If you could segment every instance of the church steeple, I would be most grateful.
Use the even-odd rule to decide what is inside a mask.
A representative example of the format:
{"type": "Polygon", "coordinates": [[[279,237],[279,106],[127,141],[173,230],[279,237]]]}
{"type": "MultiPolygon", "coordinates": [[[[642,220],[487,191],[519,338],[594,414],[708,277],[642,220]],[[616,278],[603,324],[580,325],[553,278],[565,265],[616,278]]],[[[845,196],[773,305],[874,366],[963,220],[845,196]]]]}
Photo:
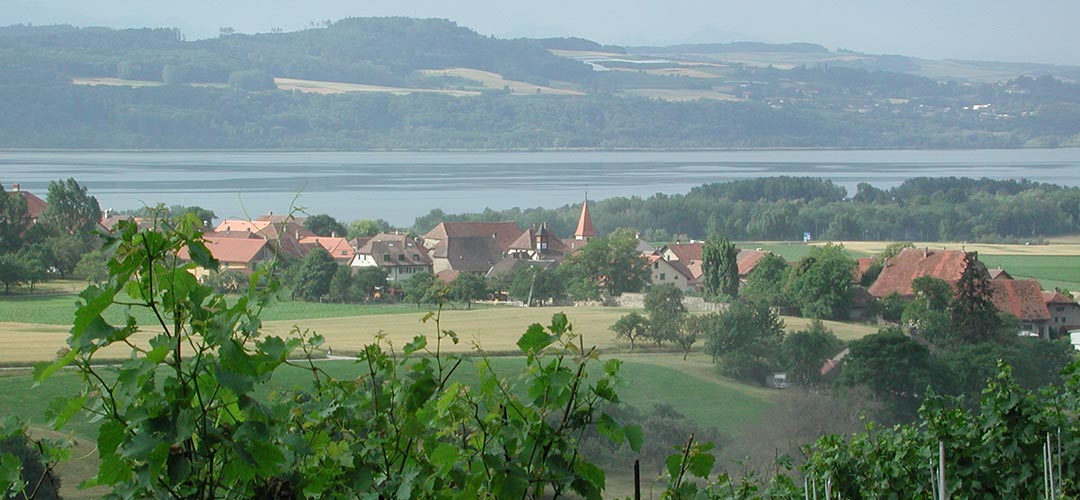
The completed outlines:
{"type": "Polygon", "coordinates": [[[573,236],[575,240],[582,240],[586,241],[596,236],[596,231],[593,225],[589,211],[588,199],[586,192],[585,200],[583,204],[577,227],[573,236]]]}

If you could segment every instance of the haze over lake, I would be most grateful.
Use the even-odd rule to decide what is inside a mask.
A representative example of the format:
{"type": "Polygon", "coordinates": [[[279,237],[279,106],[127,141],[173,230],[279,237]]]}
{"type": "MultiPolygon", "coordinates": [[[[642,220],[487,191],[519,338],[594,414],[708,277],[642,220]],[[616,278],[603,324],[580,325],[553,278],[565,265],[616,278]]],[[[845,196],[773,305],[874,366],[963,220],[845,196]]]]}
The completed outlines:
{"type": "Polygon", "coordinates": [[[73,152],[0,151],[0,180],[8,190],[13,182],[43,197],[51,180],[73,177],[97,197],[103,209],[125,209],[160,203],[201,206],[213,209],[219,217],[255,217],[268,212],[285,213],[294,202],[311,214],[328,213],[343,221],[379,217],[399,226],[410,226],[415,218],[438,207],[448,213],[543,206],[551,208],[581,201],[587,190],[590,199],[684,193],[702,183],[770,176],[808,176],[830,179],[854,193],[857,182],[867,182],[885,189],[909,178],[953,176],[1023,179],[1080,187],[1080,148],[1058,149],[931,151],[758,150],[748,151],[612,152],[112,152],[108,151],[73,152]]]}

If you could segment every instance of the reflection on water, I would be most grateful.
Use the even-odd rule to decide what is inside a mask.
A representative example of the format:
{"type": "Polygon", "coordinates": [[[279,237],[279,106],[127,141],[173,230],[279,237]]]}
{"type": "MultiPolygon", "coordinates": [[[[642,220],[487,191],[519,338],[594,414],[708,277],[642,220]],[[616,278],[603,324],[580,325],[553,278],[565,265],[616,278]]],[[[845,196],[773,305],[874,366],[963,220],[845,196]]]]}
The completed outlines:
{"type": "Polygon", "coordinates": [[[449,213],[536,206],[555,207],[580,201],[587,190],[591,199],[622,196],[682,193],[702,183],[767,176],[812,176],[830,179],[852,191],[859,181],[887,188],[915,176],[956,176],[1027,179],[1075,186],[1080,184],[1080,148],[1059,149],[940,151],[794,151],[562,152],[465,153],[445,152],[82,152],[0,152],[0,183],[20,183],[24,188],[43,195],[50,180],[73,177],[89,188],[105,208],[123,209],[159,203],[206,206],[221,216],[255,216],[270,211],[285,212],[294,199],[310,213],[327,213],[346,221],[362,218],[384,218],[397,225],[410,225],[414,218],[438,207],[449,213]]]}

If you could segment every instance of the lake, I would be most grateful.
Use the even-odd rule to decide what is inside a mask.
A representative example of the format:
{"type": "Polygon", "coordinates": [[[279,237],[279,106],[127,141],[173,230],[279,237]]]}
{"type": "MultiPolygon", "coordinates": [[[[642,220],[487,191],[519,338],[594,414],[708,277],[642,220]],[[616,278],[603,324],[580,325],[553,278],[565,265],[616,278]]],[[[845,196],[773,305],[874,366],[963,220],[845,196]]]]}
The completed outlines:
{"type": "Polygon", "coordinates": [[[1080,187],[1080,148],[1058,149],[924,151],[777,150],[641,152],[365,152],[75,151],[0,151],[0,180],[8,190],[14,182],[44,198],[50,181],[72,176],[97,197],[103,209],[125,209],[160,203],[202,206],[213,209],[219,217],[256,217],[267,212],[284,213],[295,203],[311,214],[326,213],[346,222],[364,218],[382,218],[398,226],[410,226],[416,217],[438,207],[448,213],[543,206],[551,208],[581,201],[587,191],[590,199],[684,193],[702,183],[770,176],[809,176],[830,179],[854,193],[856,183],[867,182],[885,189],[912,177],[968,176],[1000,179],[1019,178],[1080,187]]]}

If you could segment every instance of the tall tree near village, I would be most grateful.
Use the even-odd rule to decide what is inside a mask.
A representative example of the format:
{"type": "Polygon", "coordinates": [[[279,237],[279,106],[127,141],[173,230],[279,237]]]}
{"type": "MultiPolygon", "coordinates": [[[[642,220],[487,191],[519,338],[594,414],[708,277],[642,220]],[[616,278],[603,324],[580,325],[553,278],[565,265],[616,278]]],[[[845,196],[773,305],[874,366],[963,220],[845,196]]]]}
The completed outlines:
{"type": "Polygon", "coordinates": [[[739,287],[738,264],[737,260],[738,250],[726,237],[719,240],[711,239],[704,244],[702,261],[703,277],[706,295],[710,297],[720,297],[733,298],[737,296],[739,287]]]}
{"type": "Polygon", "coordinates": [[[1002,322],[998,315],[998,311],[991,299],[991,290],[988,276],[984,268],[978,260],[977,252],[965,252],[964,269],[956,286],[956,296],[951,305],[952,331],[953,337],[963,342],[972,343],[994,340],[1001,331],[1002,322]]]}
{"type": "Polygon", "coordinates": [[[682,302],[684,292],[670,284],[651,286],[644,296],[644,307],[649,316],[649,324],[652,338],[659,344],[665,341],[675,342],[678,338],[682,327],[682,323],[687,313],[686,309],[682,302]]]}
{"type": "Polygon", "coordinates": [[[617,296],[627,292],[639,292],[649,280],[650,273],[648,263],[637,250],[638,241],[632,229],[619,229],[608,235],[591,239],[586,246],[569,257],[564,265],[572,280],[584,280],[598,288],[604,289],[609,296],[617,296]]]}
{"type": "Polygon", "coordinates": [[[333,278],[338,269],[338,265],[324,248],[319,247],[310,252],[303,260],[299,270],[298,281],[295,285],[294,294],[303,300],[314,301],[326,296],[329,292],[333,278]]]}
{"type": "Polygon", "coordinates": [[[13,253],[17,251],[22,244],[23,236],[30,223],[25,199],[17,194],[6,194],[0,182],[0,254],[13,253]]]}
{"type": "Polygon", "coordinates": [[[348,230],[344,225],[328,214],[319,214],[307,218],[304,222],[304,226],[320,237],[328,237],[332,236],[343,237],[347,236],[348,230]]]}
{"type": "Polygon", "coordinates": [[[78,184],[72,177],[64,181],[51,181],[48,189],[47,200],[48,204],[39,220],[53,232],[57,234],[88,235],[92,233],[101,219],[101,211],[97,199],[87,194],[87,188],[78,184]]]}

